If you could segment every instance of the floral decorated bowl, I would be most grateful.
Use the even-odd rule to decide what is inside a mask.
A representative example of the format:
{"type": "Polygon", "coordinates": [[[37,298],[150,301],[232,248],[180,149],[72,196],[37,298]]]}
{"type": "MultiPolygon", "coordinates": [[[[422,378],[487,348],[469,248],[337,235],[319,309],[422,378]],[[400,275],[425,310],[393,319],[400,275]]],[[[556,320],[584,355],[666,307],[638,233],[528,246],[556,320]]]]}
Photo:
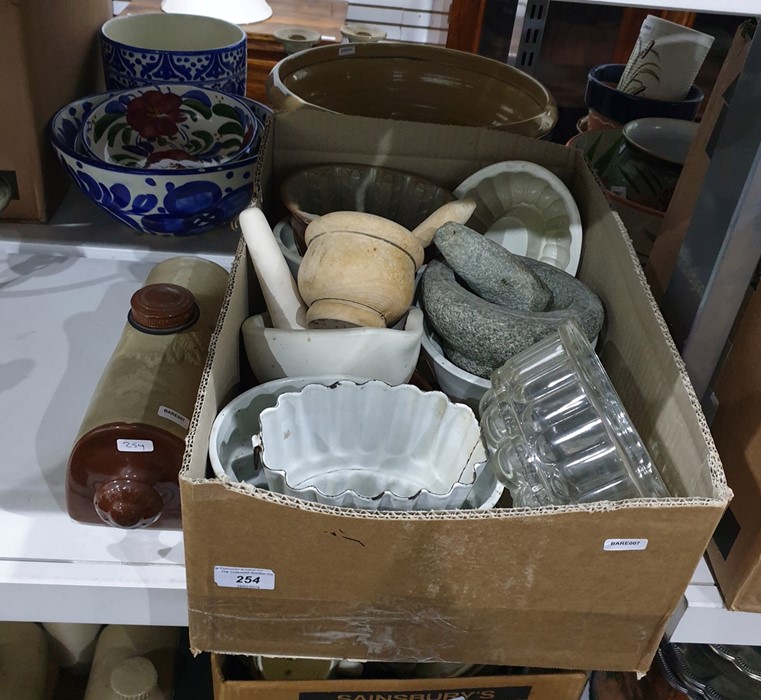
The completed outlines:
{"type": "Polygon", "coordinates": [[[105,100],[86,117],[82,130],[83,145],[88,154],[104,162],[124,167],[153,169],[199,167],[218,165],[240,157],[255,138],[259,126],[254,113],[240,98],[216,91],[206,90],[192,86],[162,85],[119,92],[114,98],[105,100]]]}
{"type": "Polygon", "coordinates": [[[186,14],[151,13],[116,17],[104,23],[101,29],[101,50],[106,89],[116,90],[170,83],[196,86],[238,95],[245,96],[247,63],[246,58],[246,33],[236,24],[216,18],[186,14]]]}
{"type": "MultiPolygon", "coordinates": [[[[76,150],[75,141],[88,114],[106,100],[116,98],[119,93],[102,93],[77,100],[63,107],[53,118],[50,125],[51,142],[60,161],[82,192],[114,218],[136,230],[158,235],[182,236],[202,233],[229,223],[250,203],[258,154],[258,144],[247,157],[212,167],[177,170],[147,170],[129,169],[101,162],[76,150]]],[[[272,113],[269,108],[250,100],[245,100],[261,123],[272,113]]]]}

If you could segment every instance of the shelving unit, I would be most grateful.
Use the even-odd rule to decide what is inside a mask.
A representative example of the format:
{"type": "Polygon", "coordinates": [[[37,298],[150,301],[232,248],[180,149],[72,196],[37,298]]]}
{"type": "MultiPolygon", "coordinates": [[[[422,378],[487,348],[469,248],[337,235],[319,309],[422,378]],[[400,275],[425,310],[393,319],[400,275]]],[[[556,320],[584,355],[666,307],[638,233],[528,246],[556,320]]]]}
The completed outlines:
{"type": "Polygon", "coordinates": [[[706,562],[701,561],[681,601],[667,626],[666,635],[672,642],[689,643],[708,643],[734,645],[761,645],[761,614],[731,611],[725,607],[721,594],[706,562]]]}
{"type": "MultiPolygon", "coordinates": [[[[66,515],[64,482],[68,453],[93,389],[120,334],[130,295],[138,288],[154,264],[176,254],[201,255],[228,267],[238,241],[238,232],[228,229],[186,239],[169,239],[138,235],[111,220],[73,188],[49,225],[0,224],[0,319],[4,331],[0,350],[0,480],[0,619],[63,622],[143,624],[185,626],[187,619],[182,532],[175,530],[124,531],[76,523],[66,515]]],[[[728,611],[706,563],[702,561],[667,627],[667,636],[674,642],[761,645],[761,615],[728,611]]],[[[744,15],[761,15],[758,0],[729,0],[721,7],[713,0],[691,0],[651,3],[628,0],[572,0],[584,4],[616,5],[744,15]]]]}
{"type": "Polygon", "coordinates": [[[654,2],[639,0],[552,0],[556,2],[572,2],[580,4],[601,5],[613,5],[623,7],[650,8],[661,10],[673,10],[734,15],[743,15],[754,16],[761,15],[761,8],[756,0],[728,0],[722,4],[714,0],[670,0],[654,2]]]}

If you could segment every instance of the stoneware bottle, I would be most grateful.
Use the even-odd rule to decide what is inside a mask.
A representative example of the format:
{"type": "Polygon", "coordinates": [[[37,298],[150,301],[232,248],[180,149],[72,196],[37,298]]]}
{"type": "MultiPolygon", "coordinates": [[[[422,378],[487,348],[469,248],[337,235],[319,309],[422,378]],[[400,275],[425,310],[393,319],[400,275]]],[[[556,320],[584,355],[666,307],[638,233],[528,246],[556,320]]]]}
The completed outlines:
{"type": "Polygon", "coordinates": [[[92,662],[96,641],[102,625],[86,623],[59,623],[40,623],[47,634],[50,653],[59,667],[64,668],[74,675],[87,673],[92,662]]]}
{"type": "Polygon", "coordinates": [[[104,627],[99,636],[85,694],[83,700],[171,700],[174,681],[174,660],[179,637],[177,628],[128,625],[109,625],[104,627]]]}
{"type": "Polygon", "coordinates": [[[196,257],[182,256],[165,260],[154,267],[142,287],[133,295],[122,335],[96,387],[76,438],[67,468],[67,506],[69,514],[75,520],[124,528],[181,526],[178,477],[187,436],[212,333],[218,318],[229,275],[220,265],[196,257]]]}
{"type": "Polygon", "coordinates": [[[44,631],[37,623],[25,622],[0,622],[0,697],[16,700],[42,700],[48,696],[48,677],[52,669],[53,674],[50,680],[54,682],[55,670],[49,663],[47,639],[44,631]]]}

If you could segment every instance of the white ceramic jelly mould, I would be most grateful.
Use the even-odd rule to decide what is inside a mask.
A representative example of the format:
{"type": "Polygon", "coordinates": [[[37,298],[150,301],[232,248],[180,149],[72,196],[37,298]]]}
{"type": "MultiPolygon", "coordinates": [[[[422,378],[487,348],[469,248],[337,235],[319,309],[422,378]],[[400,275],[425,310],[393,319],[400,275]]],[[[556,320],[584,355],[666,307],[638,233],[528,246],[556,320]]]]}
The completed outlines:
{"type": "Polygon", "coordinates": [[[529,257],[562,269],[572,275],[576,275],[580,260],[583,232],[579,209],[572,194],[561,180],[546,168],[527,161],[513,160],[493,164],[473,173],[454,190],[455,197],[475,199],[477,206],[467,225],[503,246],[512,253],[529,257]]]}
{"type": "Polygon", "coordinates": [[[305,500],[334,506],[371,510],[435,510],[456,509],[464,506],[477,478],[483,470],[486,454],[475,415],[469,407],[453,403],[441,392],[424,392],[412,385],[391,386],[378,380],[361,383],[342,381],[332,386],[308,385],[301,392],[281,394],[275,407],[264,410],[260,415],[261,432],[252,438],[255,451],[261,449],[261,461],[270,490],[305,500]]]}

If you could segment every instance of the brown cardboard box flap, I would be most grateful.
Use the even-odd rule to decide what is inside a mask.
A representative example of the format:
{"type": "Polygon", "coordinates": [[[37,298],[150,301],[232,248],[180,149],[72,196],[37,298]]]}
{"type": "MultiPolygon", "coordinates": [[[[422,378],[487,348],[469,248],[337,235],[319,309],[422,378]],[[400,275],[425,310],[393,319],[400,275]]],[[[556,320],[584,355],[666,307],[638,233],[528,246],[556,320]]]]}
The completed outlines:
{"type": "Polygon", "coordinates": [[[684,167],[659,230],[659,235],[653,245],[646,269],[647,276],[656,298],[660,301],[667,288],[696,205],[699,199],[710,160],[707,150],[714,131],[727,104],[727,93],[743,69],[753,34],[748,32],[748,27],[743,24],[738,28],[701,117],[699,127],[687,156],[684,167]]]}
{"type": "Polygon", "coordinates": [[[728,480],[736,495],[731,505],[717,528],[714,539],[708,549],[711,565],[729,609],[761,613],[761,519],[758,514],[761,501],[761,364],[758,360],[758,353],[761,346],[761,293],[754,291],[739,321],[731,349],[719,374],[716,384],[718,407],[712,427],[726,470],[728,480]]]}

